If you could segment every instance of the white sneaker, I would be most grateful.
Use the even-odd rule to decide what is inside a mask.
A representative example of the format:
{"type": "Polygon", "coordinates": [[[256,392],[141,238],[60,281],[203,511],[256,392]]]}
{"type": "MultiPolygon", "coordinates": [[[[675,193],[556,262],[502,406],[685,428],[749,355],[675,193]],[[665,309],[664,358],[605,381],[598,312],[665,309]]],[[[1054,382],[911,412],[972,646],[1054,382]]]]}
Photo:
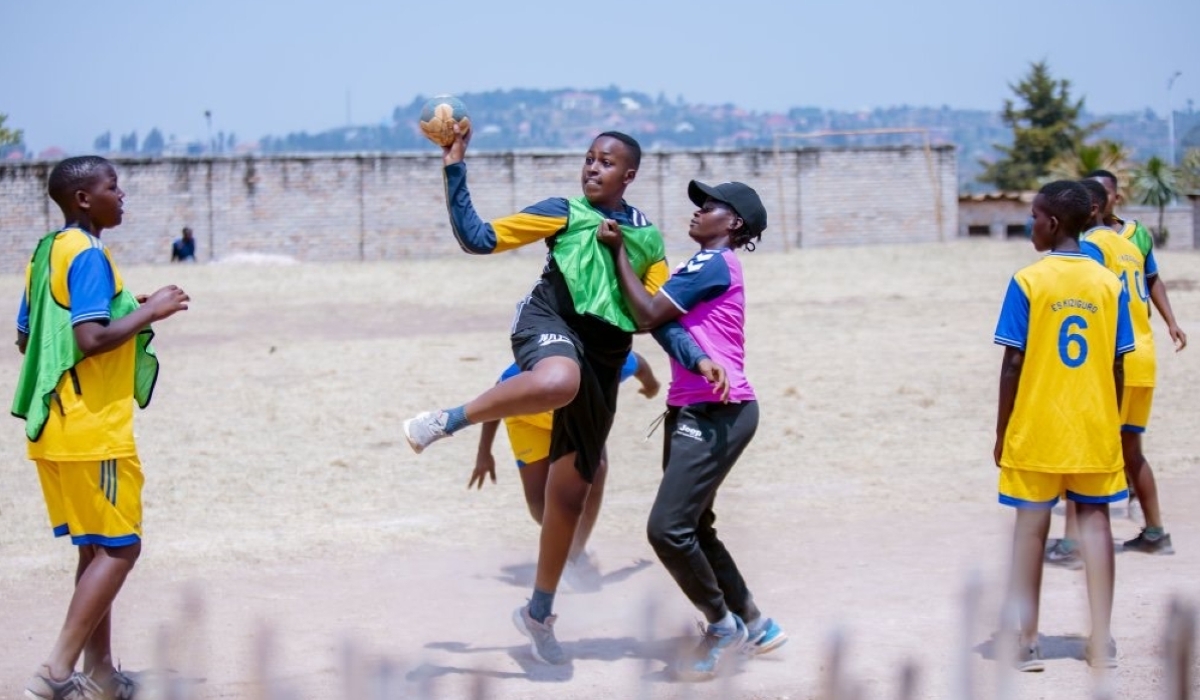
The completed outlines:
{"type": "Polygon", "coordinates": [[[451,436],[446,430],[448,416],[443,410],[422,412],[413,418],[405,420],[402,427],[406,440],[415,453],[419,454],[433,442],[451,436]]]}

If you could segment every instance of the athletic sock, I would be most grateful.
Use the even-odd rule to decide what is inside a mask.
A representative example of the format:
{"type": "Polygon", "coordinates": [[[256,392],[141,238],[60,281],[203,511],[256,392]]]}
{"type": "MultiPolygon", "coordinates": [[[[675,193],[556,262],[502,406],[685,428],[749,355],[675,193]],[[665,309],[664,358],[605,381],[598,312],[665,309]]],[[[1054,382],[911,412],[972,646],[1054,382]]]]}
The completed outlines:
{"type": "Polygon", "coordinates": [[[1156,540],[1160,538],[1165,534],[1163,527],[1155,527],[1147,526],[1144,530],[1144,534],[1147,539],[1156,540]]]}
{"type": "Polygon", "coordinates": [[[725,633],[730,633],[736,630],[736,622],[731,612],[727,611],[724,617],[720,620],[716,622],[710,623],[710,626],[725,633]]]}
{"type": "Polygon", "coordinates": [[[470,425],[465,413],[465,405],[446,410],[446,423],[445,430],[448,434],[452,435],[456,432],[470,425]]]}
{"type": "Polygon", "coordinates": [[[535,587],[529,605],[529,616],[539,623],[544,623],[547,617],[551,615],[555,593],[543,591],[535,587]]]}
{"type": "Polygon", "coordinates": [[[1064,538],[1060,539],[1060,547],[1062,551],[1069,552],[1074,551],[1078,546],[1075,540],[1064,538]]]}
{"type": "Polygon", "coordinates": [[[757,634],[763,631],[767,618],[766,618],[760,614],[758,617],[753,620],[745,620],[744,623],[750,637],[752,638],[757,634]]]}

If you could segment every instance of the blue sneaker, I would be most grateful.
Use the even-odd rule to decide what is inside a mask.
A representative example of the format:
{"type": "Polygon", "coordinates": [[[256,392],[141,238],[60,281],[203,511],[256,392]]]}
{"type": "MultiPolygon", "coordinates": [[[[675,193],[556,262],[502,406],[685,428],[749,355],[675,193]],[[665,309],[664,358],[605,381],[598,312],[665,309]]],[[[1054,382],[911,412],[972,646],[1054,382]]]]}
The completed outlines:
{"type": "Polygon", "coordinates": [[[786,643],[788,638],[782,627],[772,619],[768,618],[760,625],[756,631],[750,631],[747,643],[744,648],[744,653],[749,656],[761,655],[773,651],[786,643]]]}
{"type": "Polygon", "coordinates": [[[708,681],[716,677],[722,657],[728,652],[736,654],[747,641],[747,630],[741,619],[733,615],[736,626],[733,631],[727,631],[710,624],[703,628],[704,635],[700,643],[689,658],[682,659],[675,664],[674,673],[678,679],[688,681],[708,681]]]}

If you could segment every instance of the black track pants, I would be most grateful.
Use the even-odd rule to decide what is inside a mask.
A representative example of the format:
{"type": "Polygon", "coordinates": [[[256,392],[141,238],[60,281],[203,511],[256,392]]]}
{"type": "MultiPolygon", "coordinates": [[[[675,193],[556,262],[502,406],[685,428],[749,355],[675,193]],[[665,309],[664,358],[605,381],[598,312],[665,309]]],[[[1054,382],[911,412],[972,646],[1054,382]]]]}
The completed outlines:
{"type": "Polygon", "coordinates": [[[666,430],[663,456],[664,474],[648,521],[648,538],[658,556],[688,598],[712,623],[722,619],[727,610],[745,619],[756,619],[759,613],[734,560],[717,536],[713,506],[717,491],[756,431],[759,415],[757,402],[740,403],[705,403],[669,408],[664,424],[666,430]]]}

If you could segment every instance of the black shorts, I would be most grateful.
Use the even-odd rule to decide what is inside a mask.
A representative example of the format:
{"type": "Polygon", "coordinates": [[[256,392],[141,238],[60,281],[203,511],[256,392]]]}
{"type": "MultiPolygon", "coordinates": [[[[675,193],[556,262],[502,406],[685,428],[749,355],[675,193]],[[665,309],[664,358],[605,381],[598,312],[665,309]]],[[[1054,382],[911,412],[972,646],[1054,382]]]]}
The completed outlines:
{"type": "Polygon", "coordinates": [[[570,453],[575,452],[575,469],[590,484],[599,465],[616,410],[621,369],[632,346],[632,335],[596,318],[558,312],[535,294],[523,302],[514,321],[511,339],[515,359],[521,371],[530,371],[539,360],[552,356],[569,357],[580,366],[580,386],[575,398],[567,405],[554,411],[549,458],[552,462],[570,453]]]}

